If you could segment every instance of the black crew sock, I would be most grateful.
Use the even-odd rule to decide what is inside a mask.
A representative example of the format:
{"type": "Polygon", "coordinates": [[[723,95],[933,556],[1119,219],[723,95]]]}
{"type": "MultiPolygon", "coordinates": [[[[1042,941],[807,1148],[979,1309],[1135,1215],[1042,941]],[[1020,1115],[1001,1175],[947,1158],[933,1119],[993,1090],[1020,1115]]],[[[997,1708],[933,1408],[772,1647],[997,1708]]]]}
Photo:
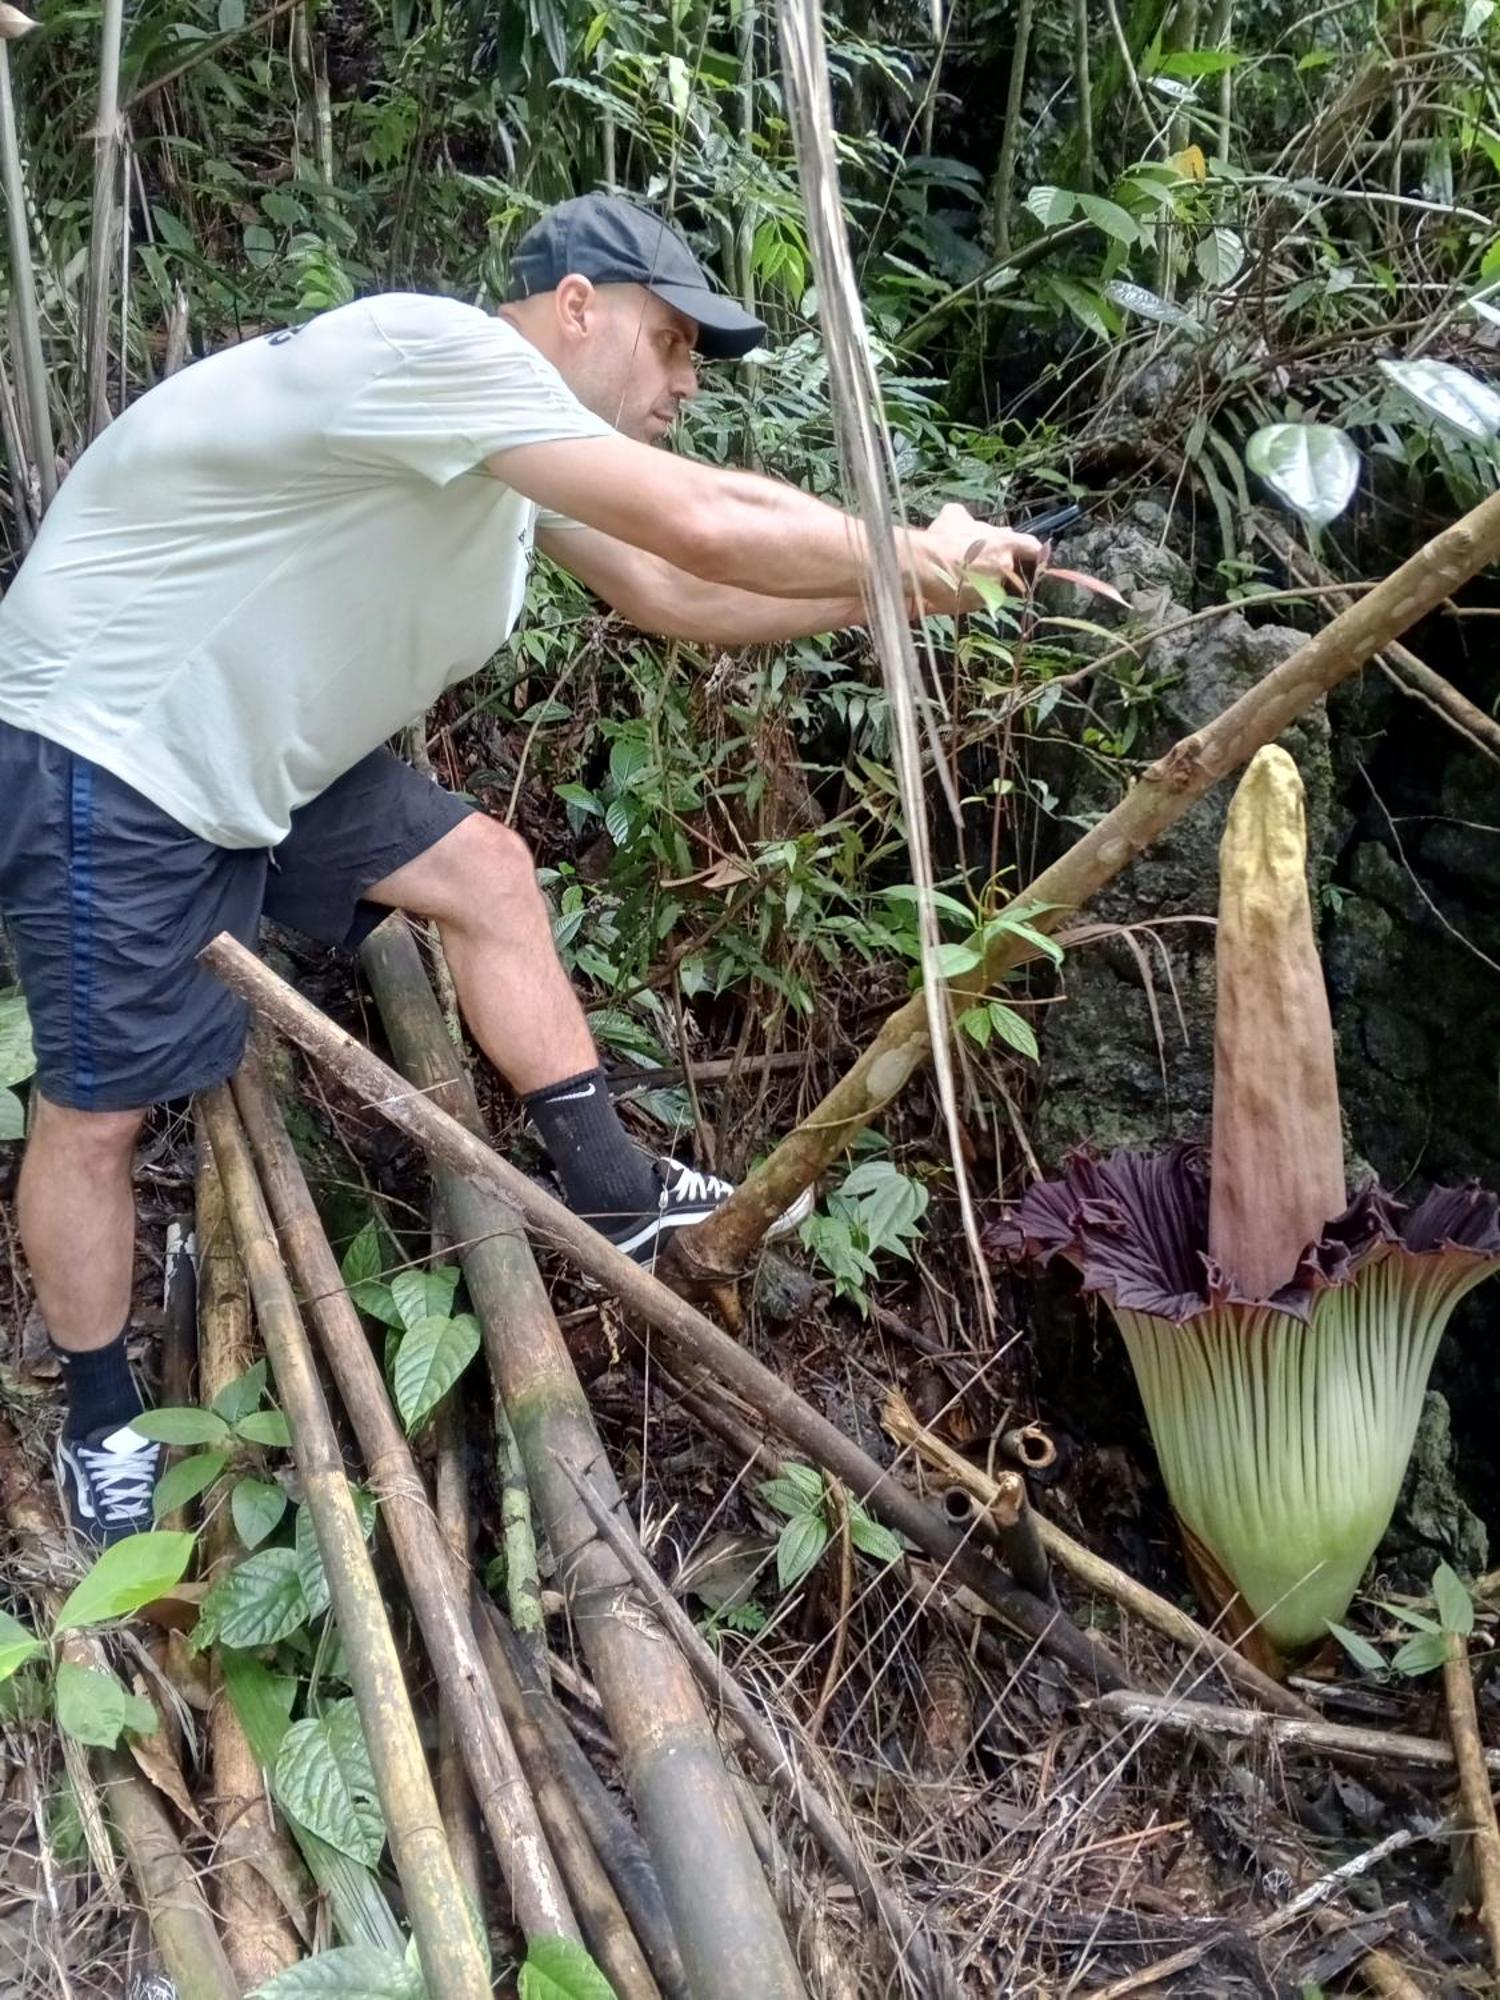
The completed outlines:
{"type": "Polygon", "coordinates": [[[73,1440],[105,1428],[116,1429],[128,1423],[144,1407],[126,1356],[126,1333],[124,1329],[109,1345],[84,1352],[53,1347],[62,1363],[68,1395],[68,1408],[63,1434],[73,1440]]]}
{"type": "Polygon", "coordinates": [[[523,1097],[522,1101],[546,1147],[562,1185],[570,1209],[604,1227],[655,1211],[661,1190],[648,1156],[627,1136],[611,1100],[603,1070],[598,1066],[523,1097]]]}

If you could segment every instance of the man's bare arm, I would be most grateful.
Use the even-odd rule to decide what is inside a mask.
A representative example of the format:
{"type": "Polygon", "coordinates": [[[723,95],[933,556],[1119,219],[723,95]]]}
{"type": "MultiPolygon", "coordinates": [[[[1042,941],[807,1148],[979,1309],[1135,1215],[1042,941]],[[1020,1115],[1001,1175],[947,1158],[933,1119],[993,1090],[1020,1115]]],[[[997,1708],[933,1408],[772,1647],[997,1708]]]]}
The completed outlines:
{"type": "MultiPolygon", "coordinates": [[[[870,577],[870,560],[863,523],[798,489],[748,473],[707,466],[616,436],[589,440],[561,440],[509,449],[487,461],[494,475],[543,507],[661,558],[705,582],[783,598],[858,600],[870,577]]],[[[1041,546],[1031,538],[977,522],[962,509],[949,507],[927,528],[896,530],[907,590],[934,611],[954,606],[956,577],[965,569],[1014,585],[1019,567],[1036,560],[1041,546]]]]}
{"type": "Polygon", "coordinates": [[[574,525],[540,530],[537,545],[641,631],[718,647],[772,644],[842,629],[864,621],[864,609],[858,598],[781,598],[703,581],[670,562],[595,529],[574,525]]]}

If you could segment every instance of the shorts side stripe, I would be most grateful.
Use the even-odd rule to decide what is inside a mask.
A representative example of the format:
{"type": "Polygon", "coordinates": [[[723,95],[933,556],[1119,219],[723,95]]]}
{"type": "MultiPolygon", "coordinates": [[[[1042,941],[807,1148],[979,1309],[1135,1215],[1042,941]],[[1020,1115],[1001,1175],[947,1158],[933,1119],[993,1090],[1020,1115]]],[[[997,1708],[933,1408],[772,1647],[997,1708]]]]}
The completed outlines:
{"type": "Polygon", "coordinates": [[[95,1090],[97,1077],[93,1027],[94,973],[93,766],[74,756],[70,761],[69,798],[70,841],[68,887],[72,934],[72,1011],[73,1083],[85,1109],[95,1090]]]}

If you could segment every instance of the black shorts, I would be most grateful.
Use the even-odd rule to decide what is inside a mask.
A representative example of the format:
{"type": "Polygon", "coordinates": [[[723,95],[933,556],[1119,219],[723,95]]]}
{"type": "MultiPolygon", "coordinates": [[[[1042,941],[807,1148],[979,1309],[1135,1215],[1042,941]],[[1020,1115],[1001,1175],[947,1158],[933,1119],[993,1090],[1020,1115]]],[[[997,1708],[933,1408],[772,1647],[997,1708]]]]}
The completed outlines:
{"type": "Polygon", "coordinates": [[[365,890],[436,843],[474,810],[383,749],[368,756],[293,816],[289,837],[275,849],[226,849],[200,839],[114,775],[42,737],[0,721],[0,907],[31,1017],[39,1086],[53,1103],[88,1110],[131,1110],[212,1086],[232,1074],[244,1049],[246,1006],[195,960],[212,936],[226,930],[253,947],[262,913],[326,945],[356,948],[388,911],[363,899],[365,890]]]}

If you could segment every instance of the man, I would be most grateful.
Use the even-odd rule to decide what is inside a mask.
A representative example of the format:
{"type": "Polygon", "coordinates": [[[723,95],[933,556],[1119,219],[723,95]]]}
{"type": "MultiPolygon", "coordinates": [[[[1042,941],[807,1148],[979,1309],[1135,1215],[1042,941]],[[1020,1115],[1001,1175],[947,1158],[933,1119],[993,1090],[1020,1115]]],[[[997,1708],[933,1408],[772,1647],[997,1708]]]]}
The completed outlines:
{"type": "MultiPolygon", "coordinates": [[[[670,227],[623,201],[590,195],[552,210],[517,245],[511,300],[496,317],[447,299],[403,294],[371,298],[205,359],[141,398],[87,450],[64,484],[0,614],[0,900],[32,1017],[39,1068],[17,1214],[37,1298],[68,1383],[59,1470],[77,1526],[102,1541],[148,1526],[158,1453],[129,1423],[142,1407],[125,1355],[133,1261],[132,1153],[146,1107],[223,1081],[242,1053],[246,1012],[194,956],[221,929],[252,942],[262,912],[332,945],[355,946],[391,907],[436,920],[470,1032],[526,1105],[572,1205],[633,1256],[649,1261],[670,1231],[702,1221],[730,1193],[729,1184],[641,1153],[617,1121],[581,1006],[559,964],[529,854],[514,832],[431,784],[380,746],[450,685],[484,666],[520,617],[533,541],[641,629],[723,646],[782,641],[857,623],[868,573],[860,524],[788,486],[652,451],[697,388],[694,356],[742,357],[765,329],[712,285],[670,227]]],[[[912,594],[934,610],[955,605],[963,568],[1010,581],[1039,546],[952,508],[901,541],[912,594]]]]}

